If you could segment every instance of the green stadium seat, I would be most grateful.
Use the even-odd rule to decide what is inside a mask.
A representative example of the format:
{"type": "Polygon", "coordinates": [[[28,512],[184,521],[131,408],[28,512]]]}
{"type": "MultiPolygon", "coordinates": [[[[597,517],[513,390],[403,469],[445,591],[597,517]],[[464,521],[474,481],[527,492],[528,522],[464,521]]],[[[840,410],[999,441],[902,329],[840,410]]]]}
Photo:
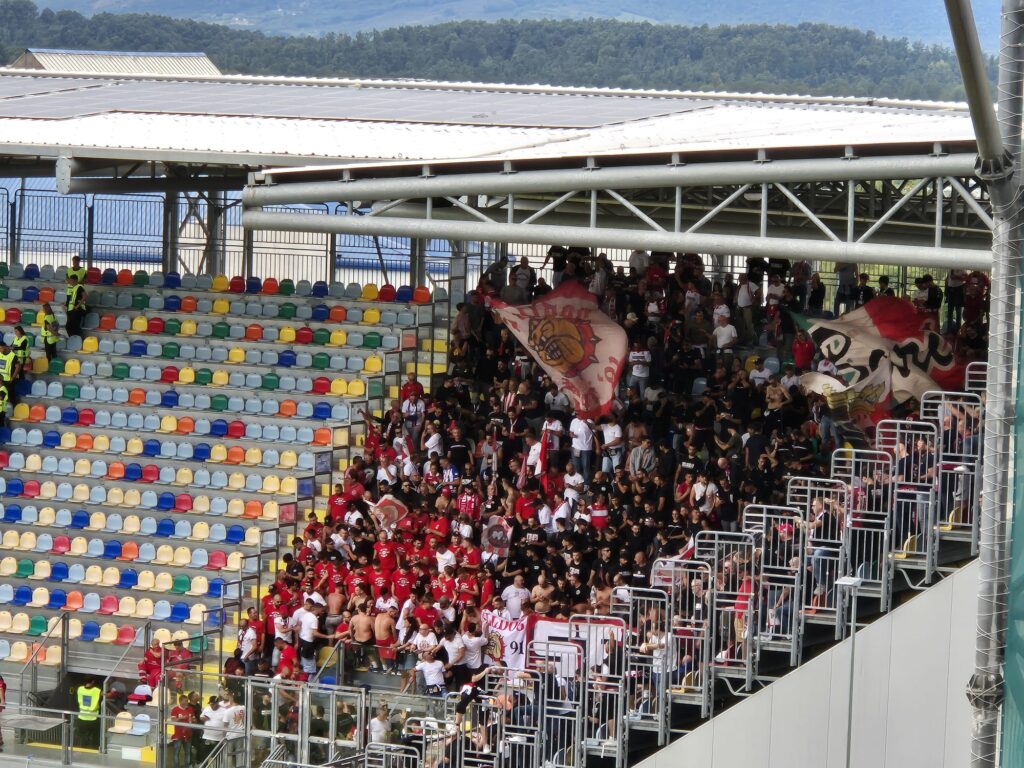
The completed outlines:
{"type": "Polygon", "coordinates": [[[116,380],[127,380],[130,373],[130,366],[126,363],[118,363],[113,366],[111,377],[116,380]]]}
{"type": "Polygon", "coordinates": [[[313,332],[312,343],[316,345],[323,346],[327,345],[330,340],[331,332],[325,328],[318,328],[313,332]]]}
{"type": "Polygon", "coordinates": [[[295,304],[289,302],[287,303],[281,304],[278,310],[278,318],[283,319],[290,320],[295,318],[297,309],[295,304]]]}
{"type": "Polygon", "coordinates": [[[165,326],[164,333],[167,335],[178,335],[181,330],[181,322],[176,319],[169,319],[165,321],[165,326]]]}
{"type": "Polygon", "coordinates": [[[320,352],[313,355],[312,362],[312,368],[315,370],[326,370],[330,364],[330,356],[326,353],[320,352]]]}
{"type": "Polygon", "coordinates": [[[59,375],[63,373],[64,367],[64,361],[60,359],[55,359],[50,362],[48,368],[48,373],[51,375],[59,375]]]}
{"type": "Polygon", "coordinates": [[[230,325],[226,322],[221,321],[213,325],[213,338],[220,339],[225,339],[229,337],[230,331],[230,325]]]}
{"type": "Polygon", "coordinates": [[[149,309],[149,295],[147,294],[141,293],[132,295],[132,309],[143,311],[149,309]]]}
{"type": "Polygon", "coordinates": [[[178,358],[180,354],[180,345],[176,342],[168,342],[163,345],[161,356],[163,359],[174,360],[178,358]]]}
{"type": "Polygon", "coordinates": [[[218,394],[211,397],[211,402],[210,409],[217,412],[222,412],[226,410],[228,406],[228,399],[226,395],[218,394]]]}
{"type": "Polygon", "coordinates": [[[366,332],[363,341],[363,346],[370,349],[377,349],[381,347],[382,341],[382,335],[376,331],[366,332]]]}
{"type": "Polygon", "coordinates": [[[276,391],[280,384],[280,379],[278,375],[274,373],[263,374],[261,385],[262,389],[272,391],[276,391]]]}
{"type": "Polygon", "coordinates": [[[200,368],[195,371],[195,382],[197,385],[206,386],[212,382],[213,374],[211,370],[207,368],[200,368]]]}
{"type": "Polygon", "coordinates": [[[291,296],[295,294],[295,286],[293,280],[289,279],[285,279],[279,282],[278,295],[287,296],[291,296]]]}

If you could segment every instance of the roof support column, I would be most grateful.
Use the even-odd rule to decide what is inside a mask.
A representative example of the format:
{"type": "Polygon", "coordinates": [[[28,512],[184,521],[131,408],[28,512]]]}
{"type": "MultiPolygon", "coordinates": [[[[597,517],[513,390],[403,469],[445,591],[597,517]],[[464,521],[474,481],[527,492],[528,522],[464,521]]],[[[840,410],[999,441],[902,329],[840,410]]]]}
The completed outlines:
{"type": "Polygon", "coordinates": [[[162,229],[162,268],[165,274],[174,271],[178,271],[178,241],[180,224],[179,207],[179,196],[177,191],[164,193],[163,200],[162,229]]]}
{"type": "Polygon", "coordinates": [[[204,260],[206,267],[206,273],[214,276],[223,273],[225,268],[225,256],[224,252],[225,242],[225,218],[226,196],[223,192],[210,192],[207,196],[207,240],[204,252],[204,260]]]}

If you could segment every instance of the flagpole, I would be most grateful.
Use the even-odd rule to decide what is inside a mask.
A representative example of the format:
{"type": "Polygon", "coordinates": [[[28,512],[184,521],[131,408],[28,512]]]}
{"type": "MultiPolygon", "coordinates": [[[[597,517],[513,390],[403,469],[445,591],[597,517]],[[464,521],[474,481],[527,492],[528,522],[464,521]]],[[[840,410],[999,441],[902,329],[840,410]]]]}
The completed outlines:
{"type": "Polygon", "coordinates": [[[978,145],[977,175],[986,182],[993,207],[993,263],[991,275],[988,372],[986,390],[983,479],[979,543],[979,574],[975,668],[966,691],[974,711],[971,768],[991,768],[997,764],[999,720],[1003,698],[1003,673],[1007,599],[1008,518],[1011,513],[1012,433],[1015,422],[1015,376],[1021,269],[1021,206],[1018,198],[1021,139],[1021,115],[1024,80],[1024,0],[1002,0],[998,95],[999,117],[997,122],[981,49],[969,0],[944,0],[978,145]]]}

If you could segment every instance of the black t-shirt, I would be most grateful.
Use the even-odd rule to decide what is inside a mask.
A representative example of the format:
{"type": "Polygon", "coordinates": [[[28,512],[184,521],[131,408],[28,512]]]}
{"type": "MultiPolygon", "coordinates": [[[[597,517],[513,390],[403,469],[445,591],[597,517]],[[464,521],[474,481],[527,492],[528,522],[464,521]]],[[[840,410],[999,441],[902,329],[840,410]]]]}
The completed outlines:
{"type": "Polygon", "coordinates": [[[567,594],[570,604],[575,605],[588,603],[590,596],[590,589],[585,583],[581,583],[577,586],[574,586],[570,583],[567,590],[567,594]]]}
{"type": "Polygon", "coordinates": [[[452,462],[461,472],[463,468],[470,460],[470,451],[467,443],[464,439],[460,439],[449,446],[449,456],[452,462]]]}
{"type": "Polygon", "coordinates": [[[571,575],[575,574],[580,577],[580,581],[585,584],[589,582],[591,571],[590,565],[585,561],[578,564],[571,562],[567,564],[567,575],[571,575]]]}

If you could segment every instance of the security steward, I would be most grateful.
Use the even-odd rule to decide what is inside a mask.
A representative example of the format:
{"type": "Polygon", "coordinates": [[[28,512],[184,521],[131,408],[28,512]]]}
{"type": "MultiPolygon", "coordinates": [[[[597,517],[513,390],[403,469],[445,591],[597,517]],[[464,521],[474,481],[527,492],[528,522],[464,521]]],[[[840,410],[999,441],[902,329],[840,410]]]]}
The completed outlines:
{"type": "Polygon", "coordinates": [[[93,678],[88,678],[83,685],[79,686],[76,693],[79,714],[77,719],[79,738],[75,740],[82,746],[94,748],[99,745],[99,725],[98,716],[102,695],[93,678]]]}
{"type": "Polygon", "coordinates": [[[74,277],[79,284],[83,284],[86,276],[86,268],[82,266],[80,257],[76,256],[72,258],[72,266],[66,270],[66,275],[70,277],[74,277]]]}
{"type": "Polygon", "coordinates": [[[65,307],[66,305],[67,316],[65,325],[68,336],[81,336],[81,329],[87,309],[86,304],[86,292],[84,287],[78,279],[70,275],[67,279],[66,298],[65,307]]]}
{"type": "Polygon", "coordinates": [[[42,308],[41,332],[47,363],[56,358],[57,354],[56,346],[59,333],[59,325],[50,303],[43,303],[42,308]]]}
{"type": "Polygon", "coordinates": [[[14,391],[14,384],[17,374],[17,355],[13,348],[4,341],[0,341],[0,382],[6,387],[8,394],[8,401],[12,398],[14,391]]]}
{"type": "MultiPolygon", "coordinates": [[[[10,391],[8,387],[5,383],[0,383],[0,428],[6,428],[8,425],[8,415],[7,417],[8,405],[10,402],[10,391]]],[[[2,738],[0,738],[0,746],[2,746],[2,738]]]]}
{"type": "Polygon", "coordinates": [[[12,345],[15,355],[16,366],[14,379],[17,381],[24,378],[28,368],[30,367],[30,339],[21,325],[14,326],[14,340],[12,345]]]}

